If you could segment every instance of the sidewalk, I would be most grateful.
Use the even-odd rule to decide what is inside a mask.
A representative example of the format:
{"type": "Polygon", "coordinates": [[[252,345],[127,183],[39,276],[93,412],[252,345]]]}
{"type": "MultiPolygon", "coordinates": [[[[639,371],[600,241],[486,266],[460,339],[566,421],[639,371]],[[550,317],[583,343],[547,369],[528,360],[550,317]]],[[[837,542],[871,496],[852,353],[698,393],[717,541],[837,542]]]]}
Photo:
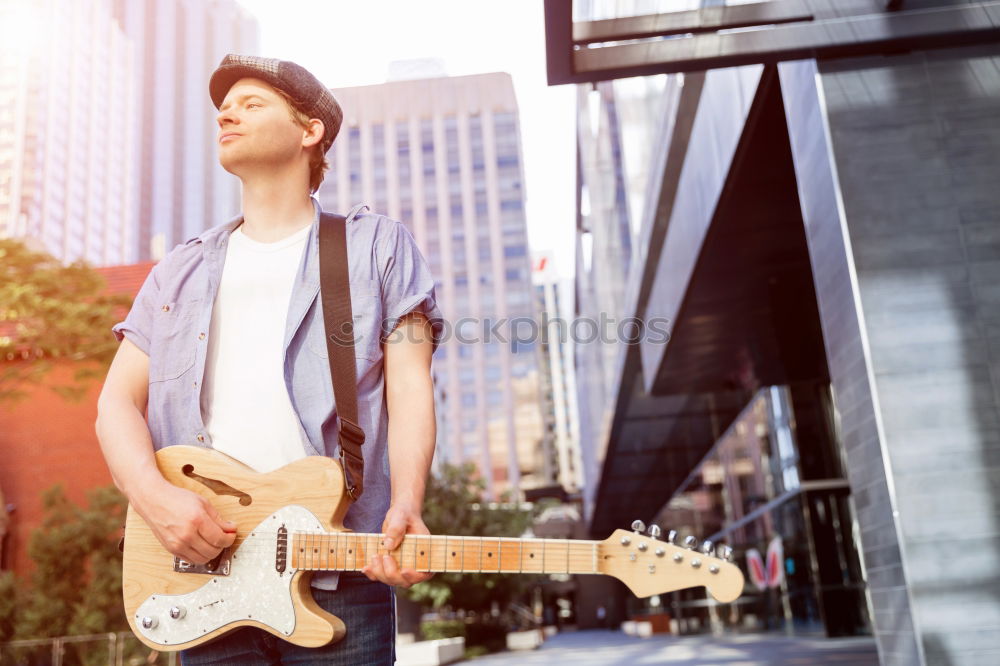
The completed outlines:
{"type": "Polygon", "coordinates": [[[561,663],[577,666],[644,666],[652,664],[666,664],[677,666],[806,666],[817,664],[829,664],[845,666],[878,666],[878,660],[874,640],[866,638],[832,639],[812,638],[789,638],[773,635],[751,635],[729,636],[720,638],[702,635],[683,636],[659,635],[648,638],[629,637],[619,631],[601,630],[588,630],[556,634],[535,651],[499,653],[461,662],[478,666],[523,665],[527,666],[561,663]]]}

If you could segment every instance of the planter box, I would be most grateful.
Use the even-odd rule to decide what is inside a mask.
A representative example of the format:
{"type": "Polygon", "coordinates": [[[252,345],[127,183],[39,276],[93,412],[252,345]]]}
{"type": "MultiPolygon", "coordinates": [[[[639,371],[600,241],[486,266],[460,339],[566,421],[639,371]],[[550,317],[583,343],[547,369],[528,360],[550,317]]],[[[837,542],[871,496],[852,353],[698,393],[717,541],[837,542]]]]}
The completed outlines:
{"type": "Polygon", "coordinates": [[[537,648],[544,640],[544,635],[542,629],[532,629],[532,630],[517,632],[511,632],[506,635],[506,645],[508,650],[531,650],[537,648]]]}
{"type": "Polygon", "coordinates": [[[452,663],[461,660],[464,654],[464,647],[465,639],[461,637],[450,638],[406,643],[397,643],[396,650],[396,666],[439,666],[452,663]]]}

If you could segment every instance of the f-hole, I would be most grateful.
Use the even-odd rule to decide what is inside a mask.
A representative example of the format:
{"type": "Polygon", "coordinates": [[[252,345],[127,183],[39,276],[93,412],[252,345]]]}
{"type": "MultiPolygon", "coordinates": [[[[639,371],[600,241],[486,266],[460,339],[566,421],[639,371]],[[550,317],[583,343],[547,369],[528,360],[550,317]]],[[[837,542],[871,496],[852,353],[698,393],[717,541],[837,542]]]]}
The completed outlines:
{"type": "Polygon", "coordinates": [[[240,505],[247,506],[252,503],[252,499],[250,495],[242,491],[236,489],[224,482],[219,480],[205,477],[194,472],[194,466],[190,464],[185,464],[181,470],[184,475],[201,483],[218,495],[227,495],[237,497],[240,505]]]}

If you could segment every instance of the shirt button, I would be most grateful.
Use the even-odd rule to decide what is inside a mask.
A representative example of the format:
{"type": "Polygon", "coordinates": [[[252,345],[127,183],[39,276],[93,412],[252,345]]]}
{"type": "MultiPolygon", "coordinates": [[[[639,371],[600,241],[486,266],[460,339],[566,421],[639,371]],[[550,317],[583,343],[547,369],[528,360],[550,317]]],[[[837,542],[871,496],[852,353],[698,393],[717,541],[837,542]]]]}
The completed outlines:
{"type": "Polygon", "coordinates": [[[205,438],[203,434],[198,434],[196,438],[199,442],[204,442],[205,440],[205,438]]]}
{"type": "Polygon", "coordinates": [[[203,332],[201,332],[200,334],[199,332],[198,339],[200,340],[204,340],[206,336],[207,335],[203,332]]]}
{"type": "Polygon", "coordinates": [[[165,312],[169,312],[170,310],[170,306],[168,305],[163,305],[162,307],[162,311],[165,312]]]}

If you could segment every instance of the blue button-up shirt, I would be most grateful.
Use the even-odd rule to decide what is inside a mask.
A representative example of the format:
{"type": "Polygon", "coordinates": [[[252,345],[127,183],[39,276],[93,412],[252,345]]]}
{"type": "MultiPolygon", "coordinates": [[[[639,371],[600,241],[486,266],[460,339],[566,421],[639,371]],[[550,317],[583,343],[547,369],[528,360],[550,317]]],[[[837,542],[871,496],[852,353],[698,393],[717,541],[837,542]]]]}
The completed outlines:
{"type": "MultiPolygon", "coordinates": [[[[368,206],[358,205],[349,212],[346,228],[350,288],[354,321],[359,421],[367,436],[362,449],[365,460],[364,493],[346,512],[345,526],[358,532],[378,532],[390,503],[390,484],[387,447],[387,409],[384,395],[383,342],[403,315],[419,309],[434,323],[435,345],[440,341],[443,320],[435,300],[434,280],[409,231],[400,222],[381,215],[361,212],[368,206]]],[[[210,319],[221,278],[229,237],[242,220],[242,215],[174,248],[155,266],[141,288],[126,319],[112,327],[118,340],[126,337],[149,356],[149,393],[147,421],[155,450],[177,443],[211,447],[200,410],[200,394],[205,368],[210,319]]],[[[284,376],[286,388],[300,423],[300,434],[307,454],[339,457],[334,400],[320,297],[318,235],[320,205],[313,196],[315,214],[296,276],[286,321],[284,341],[284,376]]]]}

